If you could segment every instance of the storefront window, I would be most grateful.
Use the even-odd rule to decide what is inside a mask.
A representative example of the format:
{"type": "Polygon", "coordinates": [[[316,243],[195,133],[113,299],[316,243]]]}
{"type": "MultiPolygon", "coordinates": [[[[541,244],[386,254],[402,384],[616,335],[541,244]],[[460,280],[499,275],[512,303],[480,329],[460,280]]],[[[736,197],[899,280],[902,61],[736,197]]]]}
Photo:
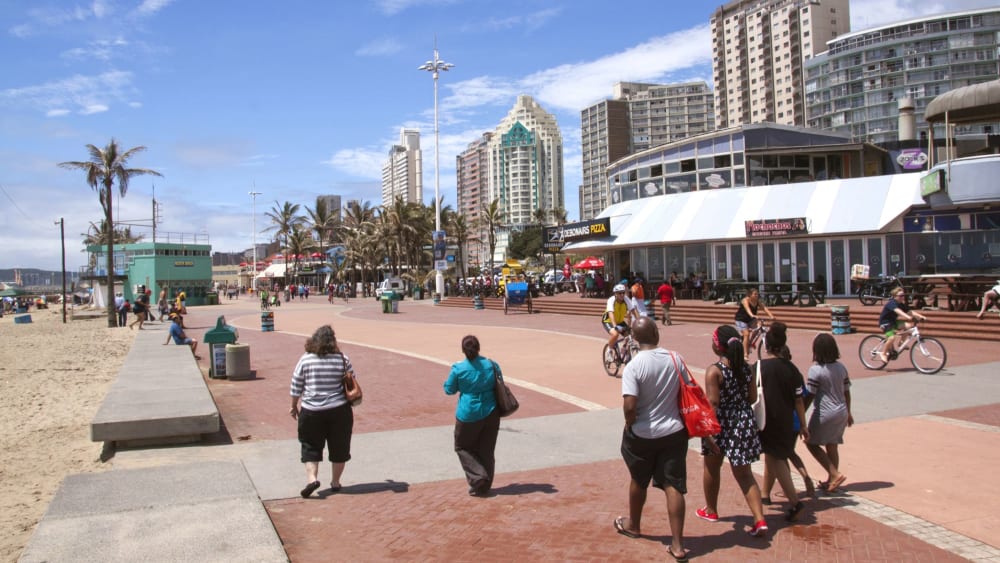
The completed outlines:
{"type": "Polygon", "coordinates": [[[899,234],[893,234],[886,237],[886,255],[888,273],[895,275],[901,275],[905,274],[902,261],[904,252],[903,245],[903,235],[899,234]]]}
{"type": "Polygon", "coordinates": [[[882,276],[886,274],[882,258],[882,242],[880,238],[872,238],[868,239],[868,263],[871,276],[882,276]]]}
{"type": "Polygon", "coordinates": [[[672,273],[676,272],[679,277],[683,278],[687,275],[684,266],[684,249],[680,246],[670,246],[666,248],[666,262],[667,270],[672,273]]]}
{"type": "Polygon", "coordinates": [[[708,263],[707,244],[691,244],[684,246],[685,262],[685,271],[687,274],[694,273],[699,275],[708,273],[706,267],[708,263]]]}
{"type": "Polygon", "coordinates": [[[846,282],[846,272],[847,264],[843,240],[832,240],[830,244],[831,268],[830,274],[832,283],[831,288],[833,294],[838,295],[845,295],[847,287],[846,282]]]}
{"type": "Polygon", "coordinates": [[[776,281],[775,275],[776,269],[776,257],[773,243],[764,243],[761,245],[762,255],[762,281],[765,283],[772,283],[776,281]]]}
{"type": "Polygon", "coordinates": [[[715,253],[714,260],[716,272],[715,273],[714,279],[727,279],[729,276],[727,272],[728,263],[727,250],[727,245],[715,245],[715,253]]]}
{"type": "Polygon", "coordinates": [[[805,241],[795,242],[795,281],[800,282],[810,282],[809,263],[809,244],[805,241]]]}
{"type": "Polygon", "coordinates": [[[648,251],[648,271],[647,273],[649,280],[662,280],[667,278],[664,266],[664,248],[660,247],[655,248],[650,248],[648,251]]]}
{"type": "MultiPolygon", "coordinates": [[[[864,256],[864,245],[862,239],[848,239],[848,264],[852,265],[857,264],[865,264],[867,263],[864,256]]],[[[857,293],[857,283],[852,281],[851,293],[857,293]]]]}
{"type": "Polygon", "coordinates": [[[814,281],[820,289],[830,291],[828,284],[827,266],[826,243],[823,241],[813,241],[813,249],[812,262],[814,281]]]}
{"type": "Polygon", "coordinates": [[[735,244],[730,247],[730,262],[729,277],[735,279],[743,279],[743,274],[742,261],[743,249],[742,245],[735,244]]]}
{"type": "Polygon", "coordinates": [[[778,281],[784,283],[793,281],[793,261],[791,253],[791,242],[778,242],[779,260],[779,277],[778,281]]]}
{"type": "Polygon", "coordinates": [[[749,282],[759,282],[760,278],[759,267],[760,263],[759,254],[759,244],[746,244],[746,264],[745,279],[749,282]]]}
{"type": "Polygon", "coordinates": [[[647,271],[648,273],[647,264],[647,249],[643,248],[637,248],[632,251],[632,271],[643,276],[648,278],[647,271]]]}

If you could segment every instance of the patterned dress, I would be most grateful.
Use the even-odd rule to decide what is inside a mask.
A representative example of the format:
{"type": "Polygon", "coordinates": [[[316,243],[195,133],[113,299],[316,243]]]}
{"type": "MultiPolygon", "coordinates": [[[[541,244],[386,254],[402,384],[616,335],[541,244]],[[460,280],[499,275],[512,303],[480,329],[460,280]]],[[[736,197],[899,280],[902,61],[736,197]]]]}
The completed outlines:
{"type": "MultiPolygon", "coordinates": [[[[737,377],[729,366],[721,362],[714,364],[720,369],[722,376],[719,407],[716,412],[722,431],[714,437],[716,443],[733,466],[747,465],[758,460],[761,452],[761,446],[751,407],[746,399],[751,377],[749,366],[745,369],[742,377],[737,377]]],[[[707,456],[710,452],[706,439],[702,439],[702,454],[707,456]]]]}

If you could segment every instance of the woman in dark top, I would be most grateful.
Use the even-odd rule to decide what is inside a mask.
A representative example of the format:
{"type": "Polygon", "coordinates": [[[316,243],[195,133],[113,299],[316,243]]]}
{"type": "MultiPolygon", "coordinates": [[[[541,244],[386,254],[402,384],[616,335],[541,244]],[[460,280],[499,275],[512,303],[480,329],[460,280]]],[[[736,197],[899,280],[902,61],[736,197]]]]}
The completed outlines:
{"type": "Polygon", "coordinates": [[[443,388],[447,395],[460,394],[456,410],[456,418],[454,434],[454,447],[466,476],[469,487],[468,495],[482,497],[488,496],[493,483],[495,464],[494,452],[498,435],[500,419],[494,392],[496,373],[502,374],[498,365],[491,360],[479,355],[480,344],[476,336],[468,335],[462,339],[462,350],[466,360],[453,364],[443,388]]]}
{"type": "MultiPolygon", "coordinates": [[[[766,466],[770,474],[774,475],[792,506],[786,513],[786,520],[795,521],[803,507],[791,478],[788,459],[793,454],[797,435],[794,429],[793,413],[797,413],[800,421],[806,420],[802,397],[804,386],[803,377],[795,365],[780,356],[787,341],[787,328],[784,323],[775,322],[767,333],[765,342],[768,358],[761,360],[760,366],[766,411],[766,424],[760,435],[766,466]]],[[[799,433],[804,439],[808,439],[807,425],[801,424],[799,433]]]]}

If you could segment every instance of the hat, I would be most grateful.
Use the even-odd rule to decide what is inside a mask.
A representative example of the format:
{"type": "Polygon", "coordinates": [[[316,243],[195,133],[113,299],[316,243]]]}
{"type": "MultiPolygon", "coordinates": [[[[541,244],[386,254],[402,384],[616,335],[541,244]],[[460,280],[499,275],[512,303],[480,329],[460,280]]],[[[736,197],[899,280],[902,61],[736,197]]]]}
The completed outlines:
{"type": "Polygon", "coordinates": [[[612,292],[617,293],[622,292],[626,292],[626,286],[620,283],[616,285],[615,285],[612,292]]]}

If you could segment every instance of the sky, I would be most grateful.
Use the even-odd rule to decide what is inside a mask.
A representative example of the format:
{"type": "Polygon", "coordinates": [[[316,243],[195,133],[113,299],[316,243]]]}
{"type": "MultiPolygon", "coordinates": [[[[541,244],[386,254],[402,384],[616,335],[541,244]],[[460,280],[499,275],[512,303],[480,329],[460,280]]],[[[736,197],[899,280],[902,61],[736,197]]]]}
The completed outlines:
{"type": "MultiPolygon", "coordinates": [[[[59,162],[88,160],[87,144],[103,147],[114,137],[123,148],[146,147],[129,165],[159,171],[163,177],[134,177],[123,200],[115,192],[116,218],[150,241],[153,193],[162,208],[157,241],[197,235],[219,252],[238,252],[271,238],[265,213],[285,201],[312,207],[317,195],[330,194],[380,204],[381,167],[403,127],[420,129],[424,163],[424,203],[434,205],[434,87],[431,73],[418,70],[438,46],[441,59],[456,66],[439,76],[440,193],[446,205],[455,206],[455,157],[508,114],[519,94],[529,94],[558,119],[564,142],[565,198],[569,220],[579,219],[580,149],[580,110],[612,95],[615,82],[711,82],[710,15],[723,1],[634,0],[615,6],[603,0],[354,0],[349,1],[265,0],[0,0],[0,268],[60,269],[60,218],[65,221],[67,270],[76,270],[87,261],[81,241],[88,228],[103,217],[99,201],[81,172],[59,168],[59,162]]],[[[852,31],[927,15],[997,5],[995,0],[852,0],[852,31]]]]}

